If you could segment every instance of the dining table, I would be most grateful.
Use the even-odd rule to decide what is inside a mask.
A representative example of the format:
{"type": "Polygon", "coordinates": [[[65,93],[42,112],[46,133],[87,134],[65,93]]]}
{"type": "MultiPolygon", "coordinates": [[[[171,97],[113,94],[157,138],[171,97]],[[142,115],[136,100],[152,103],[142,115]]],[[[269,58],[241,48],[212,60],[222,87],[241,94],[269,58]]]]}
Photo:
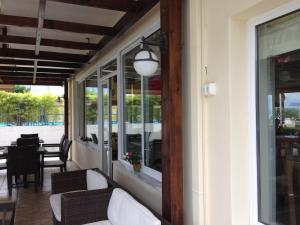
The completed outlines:
{"type": "MultiPolygon", "coordinates": [[[[12,141],[11,144],[11,146],[16,146],[17,145],[17,141],[12,141]]],[[[39,139],[39,144],[42,144],[46,142],[42,139],[39,139]]]]}
{"type": "MultiPolygon", "coordinates": [[[[38,151],[36,152],[40,155],[41,163],[41,167],[40,174],[41,172],[40,181],[40,185],[43,186],[43,172],[44,172],[42,168],[43,168],[43,166],[44,154],[48,152],[45,147],[39,146],[36,151],[38,151]]],[[[8,154],[8,150],[9,146],[0,146],[0,159],[7,159],[8,154]]]]}

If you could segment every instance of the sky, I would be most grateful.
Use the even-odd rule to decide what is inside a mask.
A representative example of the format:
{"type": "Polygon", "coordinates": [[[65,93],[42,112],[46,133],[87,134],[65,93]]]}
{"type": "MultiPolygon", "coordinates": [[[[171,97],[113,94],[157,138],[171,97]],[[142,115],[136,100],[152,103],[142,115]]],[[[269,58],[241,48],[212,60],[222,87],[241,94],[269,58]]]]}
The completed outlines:
{"type": "Polygon", "coordinates": [[[300,107],[300,93],[298,92],[294,92],[296,93],[286,93],[285,95],[286,97],[285,102],[285,106],[288,107],[300,107]]]}
{"type": "Polygon", "coordinates": [[[49,93],[48,92],[55,94],[53,95],[63,96],[64,94],[64,88],[60,86],[43,86],[37,85],[34,85],[30,86],[26,86],[30,88],[32,93],[37,95],[41,95],[45,93],[49,93]]]}

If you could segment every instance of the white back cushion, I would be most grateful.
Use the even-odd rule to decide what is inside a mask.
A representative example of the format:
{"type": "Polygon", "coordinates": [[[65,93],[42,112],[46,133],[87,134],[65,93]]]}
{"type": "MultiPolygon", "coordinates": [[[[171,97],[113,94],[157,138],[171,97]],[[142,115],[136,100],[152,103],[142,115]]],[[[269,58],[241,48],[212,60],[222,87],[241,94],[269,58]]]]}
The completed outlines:
{"type": "Polygon", "coordinates": [[[87,170],[87,176],[86,174],[87,184],[87,190],[105,189],[109,186],[108,185],[106,178],[101,174],[93,170],[87,170]]]}
{"type": "Polygon", "coordinates": [[[160,225],[161,221],[154,216],[148,209],[138,202],[135,199],[122,189],[116,188],[113,192],[109,203],[108,210],[108,218],[110,222],[114,225],[160,225]]]}

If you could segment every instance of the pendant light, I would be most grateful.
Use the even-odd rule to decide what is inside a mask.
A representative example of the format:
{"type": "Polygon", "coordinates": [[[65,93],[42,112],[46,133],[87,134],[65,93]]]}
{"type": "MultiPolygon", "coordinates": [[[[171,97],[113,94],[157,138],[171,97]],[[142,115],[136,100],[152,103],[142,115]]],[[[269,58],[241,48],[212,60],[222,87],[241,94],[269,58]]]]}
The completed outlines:
{"type": "Polygon", "coordinates": [[[153,75],[157,70],[159,65],[159,61],[158,58],[153,51],[149,48],[147,44],[143,44],[141,50],[136,53],[133,64],[135,71],[142,76],[148,77],[149,76],[153,75]]]}

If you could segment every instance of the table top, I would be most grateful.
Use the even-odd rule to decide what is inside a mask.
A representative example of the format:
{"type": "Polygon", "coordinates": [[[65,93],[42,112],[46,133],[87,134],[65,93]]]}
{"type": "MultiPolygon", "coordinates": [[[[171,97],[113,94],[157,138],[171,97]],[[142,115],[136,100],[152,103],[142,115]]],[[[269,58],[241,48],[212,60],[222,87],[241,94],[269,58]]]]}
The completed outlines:
{"type": "MultiPolygon", "coordinates": [[[[12,145],[14,146],[18,144],[17,143],[16,141],[12,141],[11,144],[12,145]]],[[[41,144],[45,143],[43,139],[39,139],[39,143],[41,144]]]]}
{"type": "MultiPolygon", "coordinates": [[[[6,146],[0,146],[0,156],[3,155],[7,155],[8,153],[8,147],[6,146]]],[[[41,154],[46,153],[47,153],[47,150],[43,147],[38,147],[37,152],[41,154]]]]}

